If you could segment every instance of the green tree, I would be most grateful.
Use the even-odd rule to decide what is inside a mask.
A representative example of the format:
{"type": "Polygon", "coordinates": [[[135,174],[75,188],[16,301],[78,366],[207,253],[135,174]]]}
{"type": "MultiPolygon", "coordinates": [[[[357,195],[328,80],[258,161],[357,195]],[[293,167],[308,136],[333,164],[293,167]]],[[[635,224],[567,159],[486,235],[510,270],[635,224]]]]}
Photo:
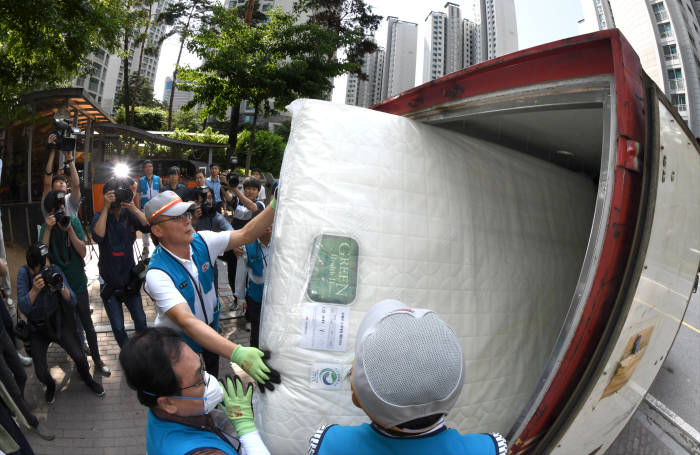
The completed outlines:
{"type": "MultiPolygon", "coordinates": [[[[255,142],[253,146],[250,162],[250,168],[259,168],[270,172],[274,175],[279,175],[286,145],[286,141],[282,136],[266,130],[257,131],[255,142]]],[[[250,129],[246,129],[238,133],[237,147],[236,154],[240,162],[247,157],[251,143],[252,135],[250,129]]]]}
{"type": "Polygon", "coordinates": [[[71,1],[39,0],[3,0],[0,4],[0,113],[6,122],[18,106],[17,97],[25,92],[57,87],[78,75],[80,67],[89,53],[102,47],[112,51],[118,47],[122,28],[125,18],[123,13],[125,0],[89,0],[71,1]]]}
{"type": "MultiPolygon", "coordinates": [[[[261,112],[265,117],[276,111],[272,99],[282,106],[299,97],[319,98],[327,96],[332,89],[332,78],[350,70],[353,66],[335,58],[328,60],[326,55],[334,49],[336,42],[333,32],[314,24],[298,24],[296,16],[276,10],[271,13],[267,21],[256,26],[249,26],[237,16],[236,12],[215,6],[211,23],[201,29],[190,44],[189,49],[201,57],[204,63],[198,68],[184,68],[180,74],[183,89],[194,91],[194,99],[186,106],[205,105],[205,115],[224,117],[229,106],[235,106],[232,115],[237,115],[237,106],[244,100],[248,100],[254,107],[253,125],[261,112]]],[[[256,132],[254,127],[251,134],[250,148],[246,163],[246,170],[250,168],[250,163],[256,132]]],[[[236,132],[232,128],[229,132],[229,146],[236,143],[231,137],[236,132]]]]}
{"type": "MultiPolygon", "coordinates": [[[[134,111],[133,126],[148,131],[162,131],[166,125],[167,115],[167,111],[158,107],[135,106],[134,111]]],[[[119,107],[114,118],[116,123],[126,124],[126,117],[125,106],[123,105],[119,107]]]]}
{"type": "Polygon", "coordinates": [[[161,13],[157,19],[158,23],[164,23],[171,26],[170,31],[162,38],[165,39],[174,35],[179,35],[180,41],[178,54],[172,76],[172,85],[169,100],[167,127],[170,131],[172,127],[173,104],[175,89],[178,88],[178,74],[180,70],[179,64],[184,47],[189,43],[191,38],[201,27],[206,25],[211,17],[213,5],[213,0],[178,0],[169,4],[165,11],[161,13]]]}
{"type": "Polygon", "coordinates": [[[334,51],[327,54],[329,60],[335,57],[338,50],[344,51],[345,57],[352,66],[351,72],[363,79],[368,78],[361,70],[363,56],[376,51],[377,45],[374,39],[374,35],[383,17],[372,13],[372,7],[364,0],[297,0],[295,4],[295,11],[308,13],[310,23],[319,25],[331,31],[336,39],[336,45],[334,51]]]}
{"type": "Polygon", "coordinates": [[[201,111],[197,110],[189,110],[181,109],[173,116],[173,125],[175,129],[177,129],[192,132],[198,132],[202,131],[201,111]]]}
{"type": "MultiPolygon", "coordinates": [[[[130,80],[130,86],[134,88],[131,93],[131,106],[156,107],[162,107],[162,103],[154,98],[154,90],[152,85],[148,79],[135,73],[131,73],[129,78],[130,80]]],[[[123,85],[117,92],[115,99],[115,105],[120,106],[126,104],[125,88],[123,85]]]]}

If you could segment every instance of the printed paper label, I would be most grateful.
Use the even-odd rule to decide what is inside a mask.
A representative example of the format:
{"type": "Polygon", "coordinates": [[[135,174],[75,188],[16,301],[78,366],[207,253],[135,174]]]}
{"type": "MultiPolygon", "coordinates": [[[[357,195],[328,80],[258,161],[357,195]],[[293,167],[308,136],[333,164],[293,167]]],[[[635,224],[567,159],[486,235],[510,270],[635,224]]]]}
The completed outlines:
{"type": "Polygon", "coordinates": [[[310,386],[313,389],[341,390],[343,382],[343,366],[339,364],[314,364],[311,369],[310,386]]]}
{"type": "Polygon", "coordinates": [[[309,349],[346,352],[347,342],[347,336],[349,325],[349,308],[323,304],[316,304],[306,303],[304,309],[304,319],[302,325],[301,347],[309,349]]]}

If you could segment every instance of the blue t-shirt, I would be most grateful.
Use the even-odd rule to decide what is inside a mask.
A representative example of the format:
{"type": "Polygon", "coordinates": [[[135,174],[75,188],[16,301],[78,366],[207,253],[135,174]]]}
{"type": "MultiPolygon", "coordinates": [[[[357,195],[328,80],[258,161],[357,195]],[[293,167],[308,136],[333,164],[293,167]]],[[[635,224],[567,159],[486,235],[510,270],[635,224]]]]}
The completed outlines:
{"type": "Polygon", "coordinates": [[[122,207],[119,220],[112,213],[108,214],[106,225],[105,237],[101,237],[95,233],[95,226],[100,216],[101,211],[95,214],[92,221],[92,234],[99,247],[99,260],[98,264],[100,275],[105,282],[117,289],[121,289],[129,282],[131,270],[135,264],[133,252],[133,244],[136,239],[135,231],[150,232],[150,226],[141,226],[137,217],[122,207]]]}
{"type": "Polygon", "coordinates": [[[219,176],[216,181],[212,180],[211,177],[205,179],[205,184],[212,190],[214,198],[214,202],[216,203],[221,201],[221,185],[219,176]]]}
{"type": "Polygon", "coordinates": [[[505,438],[498,434],[461,434],[453,429],[448,429],[443,426],[424,435],[418,435],[414,437],[395,437],[382,432],[373,425],[365,424],[357,426],[345,426],[333,425],[321,427],[310,440],[309,455],[352,455],[356,454],[373,455],[430,455],[434,454],[449,455],[506,455],[507,449],[505,438]]]}

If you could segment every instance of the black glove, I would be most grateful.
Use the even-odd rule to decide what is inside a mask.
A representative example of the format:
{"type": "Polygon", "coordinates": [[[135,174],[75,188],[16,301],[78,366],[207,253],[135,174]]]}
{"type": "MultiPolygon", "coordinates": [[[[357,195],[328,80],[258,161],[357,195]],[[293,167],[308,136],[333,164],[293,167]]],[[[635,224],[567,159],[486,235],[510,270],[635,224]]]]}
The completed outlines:
{"type": "Polygon", "coordinates": [[[269,378],[265,383],[260,383],[259,391],[264,394],[266,389],[273,391],[275,388],[273,384],[281,384],[281,376],[279,372],[273,368],[266,362],[270,357],[270,351],[265,350],[262,358],[266,366],[271,370],[268,374],[269,378]]]}

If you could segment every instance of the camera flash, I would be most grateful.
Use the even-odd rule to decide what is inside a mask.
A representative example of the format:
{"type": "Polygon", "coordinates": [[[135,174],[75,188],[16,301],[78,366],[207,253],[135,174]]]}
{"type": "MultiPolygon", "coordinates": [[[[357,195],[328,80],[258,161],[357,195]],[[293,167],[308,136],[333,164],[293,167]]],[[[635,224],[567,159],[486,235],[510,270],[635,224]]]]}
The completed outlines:
{"type": "Polygon", "coordinates": [[[124,163],[119,163],[114,166],[113,173],[115,176],[120,178],[129,176],[129,167],[124,163]]]}

